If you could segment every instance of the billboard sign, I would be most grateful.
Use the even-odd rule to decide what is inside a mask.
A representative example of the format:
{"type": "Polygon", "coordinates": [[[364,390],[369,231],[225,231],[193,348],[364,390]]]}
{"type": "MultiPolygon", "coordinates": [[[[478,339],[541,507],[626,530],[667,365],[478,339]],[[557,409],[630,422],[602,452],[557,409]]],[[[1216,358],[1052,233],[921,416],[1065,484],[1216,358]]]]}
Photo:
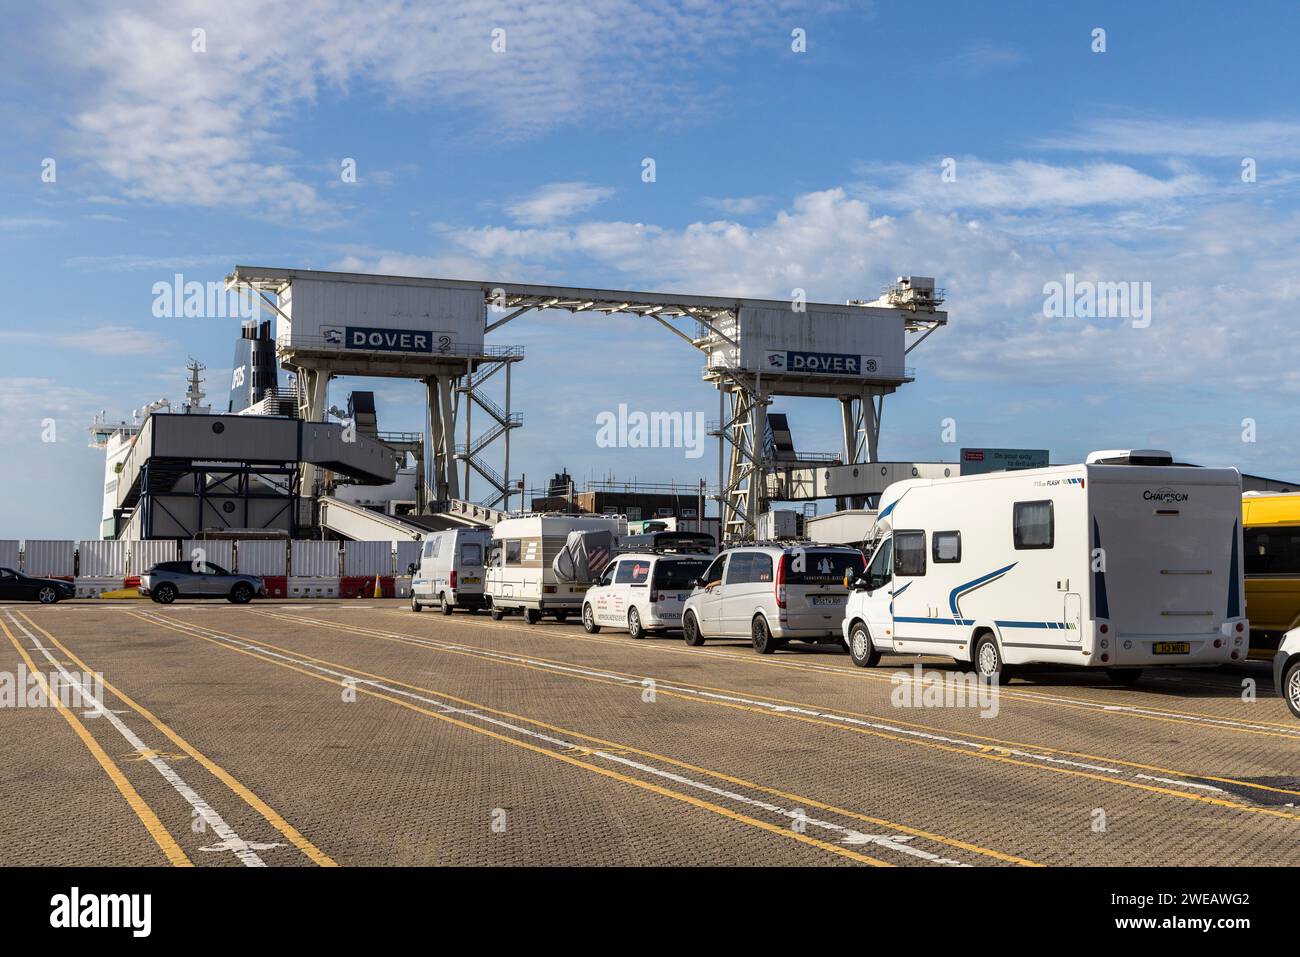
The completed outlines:
{"type": "Polygon", "coordinates": [[[992,472],[1039,468],[1049,466],[1049,450],[1025,449],[972,448],[962,448],[960,452],[960,475],[982,474],[992,472]]]}
{"type": "Polygon", "coordinates": [[[766,354],[765,370],[770,372],[842,376],[868,376],[877,374],[880,370],[880,357],[855,354],[797,351],[778,351],[768,350],[766,354]]]}
{"type": "Polygon", "coordinates": [[[452,351],[452,340],[448,334],[421,330],[349,326],[323,326],[320,331],[326,343],[351,350],[421,353],[448,353],[452,351]]]}

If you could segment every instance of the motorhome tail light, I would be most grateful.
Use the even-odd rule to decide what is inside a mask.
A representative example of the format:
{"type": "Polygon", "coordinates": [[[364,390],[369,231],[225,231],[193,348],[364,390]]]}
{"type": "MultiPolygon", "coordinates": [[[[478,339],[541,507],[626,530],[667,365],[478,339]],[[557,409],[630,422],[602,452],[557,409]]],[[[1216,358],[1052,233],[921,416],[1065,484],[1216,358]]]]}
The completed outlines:
{"type": "Polygon", "coordinates": [[[778,562],[777,571],[775,579],[775,597],[778,608],[782,609],[786,609],[786,580],[790,556],[787,554],[783,554],[778,562]]]}
{"type": "Polygon", "coordinates": [[[1222,640],[1217,637],[1214,641],[1214,648],[1222,648],[1222,640]]]}
{"type": "Polygon", "coordinates": [[[1239,655],[1238,651],[1234,650],[1231,653],[1231,658],[1234,660],[1238,659],[1239,655]]]}
{"type": "Polygon", "coordinates": [[[1100,656],[1100,660],[1104,663],[1108,662],[1110,659],[1108,654],[1104,653],[1100,656]]]}
{"type": "Polygon", "coordinates": [[[457,574],[455,570],[451,570],[449,576],[449,587],[454,590],[457,586],[457,574]]]}
{"type": "Polygon", "coordinates": [[[1244,632],[1245,628],[1244,622],[1236,622],[1235,629],[1238,634],[1244,632]]]}
{"type": "Polygon", "coordinates": [[[1099,627],[1099,632],[1103,635],[1109,634],[1109,625],[1106,623],[1102,623],[1099,627]]]}

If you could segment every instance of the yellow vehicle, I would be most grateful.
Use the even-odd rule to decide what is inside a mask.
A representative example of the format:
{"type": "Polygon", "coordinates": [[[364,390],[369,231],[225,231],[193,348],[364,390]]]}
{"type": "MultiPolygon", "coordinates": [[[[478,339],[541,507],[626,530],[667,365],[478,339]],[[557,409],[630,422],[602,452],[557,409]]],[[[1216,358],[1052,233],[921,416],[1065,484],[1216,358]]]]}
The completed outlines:
{"type": "Polygon", "coordinates": [[[1250,658],[1271,659],[1286,631],[1300,626],[1300,492],[1288,493],[1248,493],[1243,496],[1244,567],[1246,582],[1247,612],[1251,629],[1250,658]]]}

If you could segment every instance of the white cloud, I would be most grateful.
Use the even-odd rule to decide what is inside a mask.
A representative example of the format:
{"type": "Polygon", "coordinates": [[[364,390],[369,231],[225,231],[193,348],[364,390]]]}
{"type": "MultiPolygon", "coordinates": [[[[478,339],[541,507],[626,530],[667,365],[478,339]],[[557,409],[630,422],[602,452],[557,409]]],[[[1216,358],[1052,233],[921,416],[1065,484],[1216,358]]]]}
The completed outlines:
{"type": "Polygon", "coordinates": [[[809,9],[793,0],[737,0],[706,4],[685,1],[648,6],[631,0],[600,0],[577,6],[563,0],[466,0],[429,3],[396,0],[360,6],[343,0],[231,0],[218,6],[199,0],[155,0],[124,7],[101,0],[83,0],[80,10],[64,11],[57,48],[49,58],[59,71],[48,82],[72,75],[76,83],[70,123],[79,154],[97,164],[127,199],[216,207],[240,206],[314,225],[331,221],[318,185],[304,179],[282,130],[297,114],[324,99],[374,93],[419,111],[436,105],[465,120],[455,126],[498,140],[531,137],[555,127],[630,112],[674,120],[692,112],[709,91],[691,91],[683,72],[769,33],[783,11],[809,9]],[[193,29],[206,30],[206,52],[191,51],[193,29]],[[504,29],[505,51],[492,51],[494,29],[504,29]]]}
{"type": "Polygon", "coordinates": [[[162,337],[147,330],[119,324],[105,324],[93,328],[74,330],[49,330],[38,332],[19,330],[0,330],[0,341],[26,346],[32,349],[72,349],[102,356],[123,357],[127,356],[150,357],[161,355],[171,351],[172,343],[171,337],[162,337]]]}
{"type": "Polygon", "coordinates": [[[1151,116],[1121,115],[1100,115],[1085,118],[1068,134],[1035,139],[1034,145],[1040,148],[1116,154],[1240,159],[1249,156],[1258,159],[1300,159],[1300,121],[1280,119],[1259,120],[1179,119],[1151,116]]]}
{"type": "Polygon", "coordinates": [[[530,195],[507,206],[507,211],[516,222],[526,225],[540,225],[567,218],[584,211],[614,195],[613,188],[578,182],[558,182],[543,186],[530,195]]]}
{"type": "Polygon", "coordinates": [[[725,197],[707,197],[701,200],[702,204],[731,216],[739,216],[755,214],[770,204],[771,197],[760,195],[725,197]]]}
{"type": "Polygon", "coordinates": [[[1162,179],[1121,163],[1097,162],[1078,165],[1060,165],[1028,160],[994,163],[961,156],[951,167],[956,177],[945,182],[943,160],[935,159],[930,165],[902,164],[864,164],[858,168],[865,181],[863,191],[874,202],[932,209],[979,209],[1030,210],[1059,207],[1115,206],[1169,201],[1204,194],[1216,187],[1214,183],[1200,174],[1181,166],[1162,179]]]}

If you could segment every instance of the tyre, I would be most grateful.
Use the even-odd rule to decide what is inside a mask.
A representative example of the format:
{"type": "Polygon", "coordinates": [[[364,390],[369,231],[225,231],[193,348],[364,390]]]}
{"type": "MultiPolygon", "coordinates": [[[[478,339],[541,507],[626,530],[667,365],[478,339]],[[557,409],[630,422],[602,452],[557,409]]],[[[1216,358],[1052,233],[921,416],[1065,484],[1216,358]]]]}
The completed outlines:
{"type": "Polygon", "coordinates": [[[412,591],[410,605],[411,612],[421,612],[423,607],[418,601],[414,592],[412,591]]]}
{"type": "Polygon", "coordinates": [[[589,603],[585,603],[582,610],[582,621],[584,629],[587,633],[596,634],[600,632],[601,628],[595,621],[593,610],[589,603]]]}
{"type": "Polygon", "coordinates": [[[445,593],[440,595],[440,602],[439,607],[442,614],[448,616],[452,614],[454,610],[454,605],[448,602],[445,593]]]}
{"type": "Polygon", "coordinates": [[[501,621],[505,616],[505,612],[503,609],[499,608],[494,605],[489,610],[491,619],[495,621],[501,621]]]}
{"type": "Polygon", "coordinates": [[[751,628],[751,638],[754,649],[760,654],[773,654],[778,646],[777,640],[773,638],[768,625],[762,615],[756,615],[752,621],[751,628]]]}
{"type": "Polygon", "coordinates": [[[562,610],[554,613],[554,617],[556,621],[562,623],[566,621],[569,614],[568,610],[562,610]]]}
{"type": "Polygon", "coordinates": [[[247,582],[238,582],[232,588],[228,597],[229,601],[236,604],[245,604],[251,601],[253,594],[253,589],[247,582]]]}
{"type": "Polygon", "coordinates": [[[1282,692],[1289,708],[1296,717],[1300,719],[1300,658],[1292,660],[1284,671],[1282,683],[1282,692]]]}
{"type": "Polygon", "coordinates": [[[684,616],[683,623],[683,638],[686,644],[695,647],[701,646],[705,643],[705,639],[700,630],[695,615],[689,612],[684,616]]]}
{"type": "Polygon", "coordinates": [[[867,625],[862,622],[858,622],[851,628],[848,646],[849,654],[854,664],[859,667],[874,667],[880,659],[880,652],[874,648],[867,625]]]}
{"type": "Polygon", "coordinates": [[[45,586],[40,588],[37,594],[37,600],[42,604],[53,604],[59,601],[59,595],[57,589],[52,586],[45,586]]]}
{"type": "Polygon", "coordinates": [[[1004,663],[995,637],[990,633],[985,633],[976,642],[973,654],[973,660],[976,671],[980,677],[997,684],[1004,684],[1010,678],[1004,663]]]}
{"type": "Polygon", "coordinates": [[[1144,673],[1144,670],[1140,668],[1126,668],[1122,669],[1106,669],[1106,674],[1111,681],[1122,686],[1133,686],[1140,680],[1144,673]]]}
{"type": "Polygon", "coordinates": [[[643,639],[647,633],[643,626],[637,609],[634,607],[629,610],[628,617],[628,629],[630,637],[634,639],[643,639]]]}
{"type": "Polygon", "coordinates": [[[175,585],[168,582],[163,582],[151,591],[155,600],[162,604],[171,604],[176,598],[178,593],[175,585]]]}
{"type": "Polygon", "coordinates": [[[535,625],[541,620],[542,615],[539,609],[526,608],[523,613],[525,621],[530,625],[535,625]]]}

